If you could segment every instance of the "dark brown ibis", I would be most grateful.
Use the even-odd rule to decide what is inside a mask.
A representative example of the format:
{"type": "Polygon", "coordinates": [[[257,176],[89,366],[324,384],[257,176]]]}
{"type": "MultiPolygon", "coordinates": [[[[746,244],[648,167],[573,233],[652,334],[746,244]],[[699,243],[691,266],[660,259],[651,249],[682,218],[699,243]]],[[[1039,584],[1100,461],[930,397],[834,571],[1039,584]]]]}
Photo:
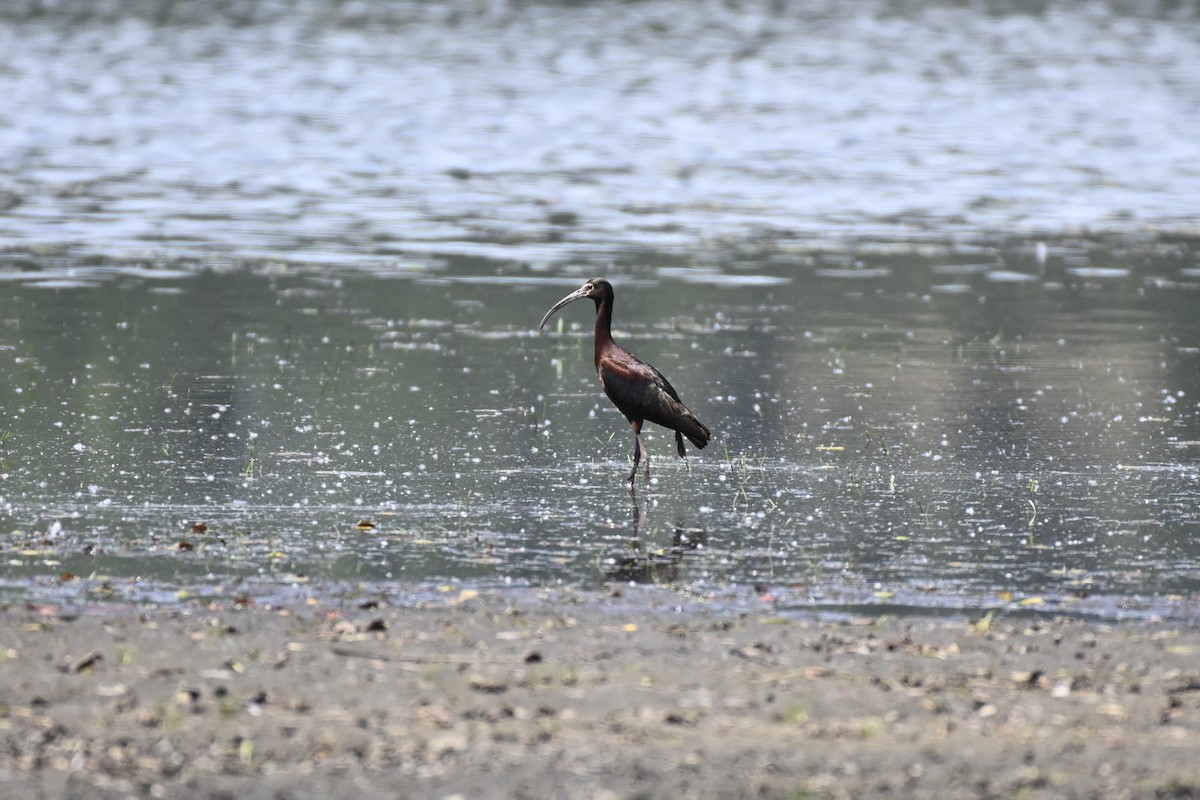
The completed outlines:
{"type": "Polygon", "coordinates": [[[649,421],[674,431],[679,457],[686,457],[683,436],[687,437],[696,448],[704,448],[710,439],[710,431],[681,401],[676,391],[662,373],[615,342],[611,335],[611,328],[614,294],[611,284],[603,278],[593,278],[555,304],[544,316],[539,327],[543,328],[552,315],[571,302],[586,298],[593,299],[596,307],[594,350],[594,363],[604,392],[630,423],[635,434],[634,464],[627,481],[633,484],[643,453],[646,458],[646,479],[649,480],[649,454],[646,450],[641,435],[642,423],[649,421]]]}

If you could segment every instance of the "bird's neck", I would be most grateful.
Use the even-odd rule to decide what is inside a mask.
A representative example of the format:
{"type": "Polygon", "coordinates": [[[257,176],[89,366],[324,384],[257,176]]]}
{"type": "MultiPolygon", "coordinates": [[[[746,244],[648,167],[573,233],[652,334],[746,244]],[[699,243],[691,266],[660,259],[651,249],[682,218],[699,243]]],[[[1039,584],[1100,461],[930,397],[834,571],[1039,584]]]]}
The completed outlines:
{"type": "Polygon", "coordinates": [[[602,297],[595,299],[596,305],[596,312],[594,346],[594,362],[597,369],[599,369],[600,360],[605,350],[613,344],[611,333],[612,307],[611,299],[602,297]]]}

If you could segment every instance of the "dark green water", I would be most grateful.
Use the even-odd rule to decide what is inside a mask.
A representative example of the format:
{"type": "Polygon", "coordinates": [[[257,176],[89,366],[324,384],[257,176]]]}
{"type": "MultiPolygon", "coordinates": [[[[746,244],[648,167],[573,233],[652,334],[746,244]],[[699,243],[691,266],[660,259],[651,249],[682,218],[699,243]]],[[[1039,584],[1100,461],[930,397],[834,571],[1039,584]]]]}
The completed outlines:
{"type": "Polygon", "coordinates": [[[1200,325],[1194,312],[1200,280],[1192,251],[1130,256],[1078,242],[1051,247],[1040,276],[1032,247],[930,255],[786,253],[712,269],[613,265],[620,340],[663,370],[716,436],[707,451],[674,460],[670,436],[650,433],[653,483],[631,497],[624,482],[633,443],[625,423],[600,395],[591,363],[591,307],[580,304],[563,310],[564,329],[537,334],[541,313],[587,274],[579,268],[551,276],[510,264],[455,258],[436,270],[400,273],[258,269],[163,272],[103,268],[11,273],[0,306],[3,402],[0,501],[8,525],[3,585],[18,596],[172,599],[176,592],[269,597],[333,587],[365,592],[462,582],[468,585],[596,585],[607,579],[667,582],[694,596],[739,603],[766,593],[784,607],[1012,605],[1103,613],[1191,613],[1200,557],[1196,456],[1200,443],[1200,325]]]}

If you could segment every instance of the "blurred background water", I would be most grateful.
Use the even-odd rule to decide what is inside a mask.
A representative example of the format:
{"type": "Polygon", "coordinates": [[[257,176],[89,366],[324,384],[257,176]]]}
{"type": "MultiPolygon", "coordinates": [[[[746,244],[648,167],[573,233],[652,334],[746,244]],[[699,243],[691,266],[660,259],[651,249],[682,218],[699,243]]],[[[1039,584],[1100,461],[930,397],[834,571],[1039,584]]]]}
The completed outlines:
{"type": "Polygon", "coordinates": [[[535,260],[606,257],[615,247],[681,251],[747,237],[802,241],[945,241],[987,233],[1046,235],[1067,230],[1139,231],[1193,226],[1200,172],[1200,24],[1194,4],[1069,2],[1036,4],[699,2],[569,3],[539,2],[215,2],[155,0],[15,2],[1,28],[0,182],[7,208],[0,232],[6,241],[33,246],[72,244],[108,255],[177,255],[376,262],[416,250],[535,260]]]}
{"type": "Polygon", "coordinates": [[[529,587],[650,581],[711,602],[787,608],[1000,608],[1193,617],[1200,584],[1197,187],[1200,183],[1200,11],[1190,3],[470,2],[426,3],[17,0],[0,15],[0,453],[1,589],[10,597],[44,601],[427,591],[459,585],[529,587]],[[631,499],[622,482],[632,444],[625,424],[600,395],[591,364],[589,311],[572,305],[560,330],[536,336],[535,324],[553,301],[596,272],[617,284],[617,335],[665,372],[716,437],[710,449],[678,463],[661,431],[650,443],[657,480],[631,499]]]}

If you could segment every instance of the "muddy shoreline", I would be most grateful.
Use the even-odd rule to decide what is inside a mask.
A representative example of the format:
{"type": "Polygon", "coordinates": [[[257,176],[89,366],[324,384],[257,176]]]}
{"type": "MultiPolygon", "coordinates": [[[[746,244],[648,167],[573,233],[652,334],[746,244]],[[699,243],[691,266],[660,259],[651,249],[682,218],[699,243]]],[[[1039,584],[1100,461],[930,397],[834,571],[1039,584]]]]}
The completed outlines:
{"type": "Polygon", "coordinates": [[[1074,620],[885,618],[828,620],[614,606],[604,595],[566,594],[523,605],[504,595],[466,591],[437,607],[208,607],[68,613],[54,607],[10,607],[0,617],[0,658],[6,679],[0,714],[0,780],[11,797],[528,797],[1196,797],[1200,791],[1200,630],[1168,624],[1106,624],[1074,620]]]}

